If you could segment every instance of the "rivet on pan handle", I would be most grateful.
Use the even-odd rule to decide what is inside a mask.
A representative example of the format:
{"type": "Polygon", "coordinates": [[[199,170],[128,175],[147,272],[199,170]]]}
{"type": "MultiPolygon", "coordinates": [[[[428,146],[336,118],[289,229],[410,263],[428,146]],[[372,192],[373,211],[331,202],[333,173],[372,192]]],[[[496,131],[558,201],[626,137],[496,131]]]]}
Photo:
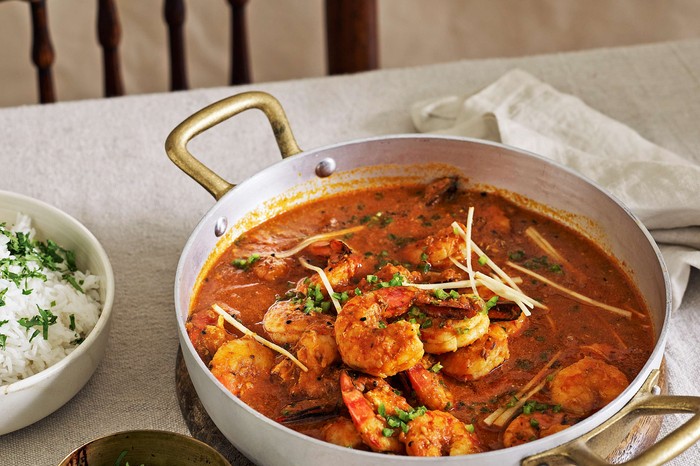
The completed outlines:
{"type": "Polygon", "coordinates": [[[676,413],[690,413],[694,415],[680,427],[631,460],[616,464],[630,466],[653,466],[663,465],[687,449],[700,439],[700,397],[690,396],[676,396],[654,395],[653,392],[659,377],[659,370],[653,370],[642,388],[629,403],[611,418],[590,432],[572,441],[542,453],[526,458],[520,463],[524,466],[553,466],[564,465],[607,466],[611,464],[599,455],[597,451],[611,450],[620,437],[621,430],[626,432],[625,428],[633,418],[643,415],[658,415],[676,413]]]}
{"type": "Polygon", "coordinates": [[[279,102],[271,95],[263,92],[253,91],[235,95],[216,102],[204,108],[187,118],[170,133],[165,143],[165,150],[171,160],[182,170],[196,181],[218,200],[235,186],[225,180],[197,159],[188,151],[187,146],[189,141],[204,131],[244,111],[251,109],[259,109],[266,115],[272,127],[281,155],[285,158],[301,152],[292,133],[285,113],[279,102]]]}

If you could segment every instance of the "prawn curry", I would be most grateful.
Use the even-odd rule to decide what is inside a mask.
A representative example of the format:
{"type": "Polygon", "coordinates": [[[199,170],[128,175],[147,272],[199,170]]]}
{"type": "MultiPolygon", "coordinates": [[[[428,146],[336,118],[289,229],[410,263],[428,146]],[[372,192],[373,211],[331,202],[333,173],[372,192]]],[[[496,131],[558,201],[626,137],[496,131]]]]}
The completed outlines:
{"type": "Polygon", "coordinates": [[[397,454],[428,456],[469,454],[518,445],[558,432],[594,413],[620,394],[640,371],[654,348],[652,326],[644,301],[618,263],[587,238],[544,215],[522,207],[494,191],[468,189],[465,180],[447,176],[422,185],[399,185],[337,194],[295,208],[265,222],[237,238],[199,280],[186,328],[194,347],[215,376],[228,390],[259,412],[302,433],[346,447],[397,454]]]}

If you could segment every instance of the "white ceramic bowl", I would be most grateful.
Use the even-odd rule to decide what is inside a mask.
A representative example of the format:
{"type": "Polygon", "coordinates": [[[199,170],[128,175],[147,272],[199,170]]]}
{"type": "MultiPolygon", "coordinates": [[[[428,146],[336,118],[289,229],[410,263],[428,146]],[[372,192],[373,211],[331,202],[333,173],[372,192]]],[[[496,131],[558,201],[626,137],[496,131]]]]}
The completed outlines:
{"type": "Polygon", "coordinates": [[[18,212],[29,215],[39,240],[51,239],[61,246],[75,252],[78,267],[100,277],[100,300],[103,308],[96,325],[82,344],[60,362],[28,378],[0,387],[0,435],[20,429],[41,420],[68,402],[87,382],[104,356],[110,328],[112,307],[114,296],[114,278],[112,268],[106,252],[91,232],[71,216],[52,206],[29,197],[5,191],[0,191],[0,223],[14,224],[18,212]]]}

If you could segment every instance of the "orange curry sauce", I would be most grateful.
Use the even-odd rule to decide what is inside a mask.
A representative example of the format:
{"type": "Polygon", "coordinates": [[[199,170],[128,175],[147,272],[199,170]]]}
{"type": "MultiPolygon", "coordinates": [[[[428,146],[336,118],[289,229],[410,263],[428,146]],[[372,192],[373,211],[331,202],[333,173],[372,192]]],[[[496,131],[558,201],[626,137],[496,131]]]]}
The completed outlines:
{"type": "MultiPolygon", "coordinates": [[[[422,363],[429,373],[439,375],[436,384],[452,393],[452,401],[441,408],[466,425],[478,452],[499,449],[545,436],[583,419],[612,399],[639,373],[654,346],[651,322],[643,300],[619,265],[591,241],[543,215],[524,209],[492,192],[455,190],[452,180],[439,179],[431,184],[385,187],[330,196],[293,209],[244,233],[218,258],[200,284],[187,325],[189,336],[203,361],[208,365],[224,342],[240,338],[241,333],[218,318],[211,305],[218,304],[250,329],[268,340],[277,339],[264,330],[262,322],[272,304],[297,299],[296,312],[304,313],[309,278],[318,275],[300,264],[299,257],[331,273],[346,254],[352,254],[356,265],[334,287],[344,305],[389,283],[388,278],[371,278],[403,269],[412,283],[439,283],[468,279],[468,274],[440,256],[436,242],[449,239],[454,221],[466,226],[468,207],[473,206],[472,240],[511,277],[517,277],[522,292],[547,307],[532,309],[530,317],[520,316],[518,323],[508,322],[507,357],[478,377],[451,378],[441,364],[454,354],[431,355],[422,363]],[[276,252],[288,250],[309,236],[364,225],[363,229],[339,238],[350,250],[323,255],[328,241],[316,244],[286,259],[268,260],[276,252]],[[509,261],[596,301],[632,312],[628,317],[575,299],[562,291],[506,265],[509,261]],[[492,412],[513,406],[521,399],[515,395],[539,373],[540,390],[499,425],[484,422],[492,412]],[[565,260],[557,261],[525,233],[532,226],[565,260]]],[[[339,418],[351,419],[337,384],[342,373],[348,374],[355,380],[363,375],[336,357],[315,377],[320,385],[311,391],[296,386],[300,372],[286,357],[270,351],[273,359],[263,371],[246,368],[246,361],[255,360],[258,355],[245,353],[245,361],[231,362],[221,354],[224,365],[214,374],[242,400],[265,415],[308,435],[331,441],[336,424],[346,429],[350,422],[338,423],[339,418]],[[268,368],[284,361],[285,370],[268,368]]],[[[396,311],[379,322],[380,327],[417,316],[422,326],[449,326],[461,318],[459,308],[448,311],[450,321],[442,314],[425,317],[421,304],[412,303],[403,315],[396,311]]],[[[413,408],[423,405],[404,370],[383,379],[413,408]]],[[[399,454],[410,446],[403,438],[415,420],[379,434],[395,438],[399,454]]],[[[441,439],[437,449],[411,450],[410,454],[449,454],[454,439],[441,439]]],[[[329,301],[325,306],[323,321],[331,330],[337,313],[329,301]]],[[[300,357],[313,358],[311,354],[302,355],[296,341],[282,338],[281,345],[300,357]]],[[[493,276],[493,271],[474,253],[471,261],[473,269],[493,276]]],[[[474,295],[470,287],[461,287],[442,299],[446,302],[460,295],[474,295]]],[[[489,347],[470,352],[469,358],[489,357],[489,347]]],[[[329,296],[321,284],[322,298],[310,313],[317,313],[329,296]]],[[[373,358],[371,345],[357,349],[361,357],[373,358]]],[[[352,448],[374,449],[368,441],[354,442],[352,448]]],[[[469,345],[495,345],[486,336],[469,345]]],[[[386,421],[388,405],[375,416],[381,423],[386,421]]],[[[478,288],[486,301],[494,293],[478,288]]],[[[370,427],[355,423],[355,431],[370,427]]],[[[491,327],[507,325],[491,320],[491,327]]],[[[424,291],[430,301],[435,291],[424,291]]],[[[339,438],[355,436],[340,431],[339,438]]],[[[464,255],[455,254],[464,265],[464,255]]],[[[508,304],[500,297],[497,304],[508,304]]]]}

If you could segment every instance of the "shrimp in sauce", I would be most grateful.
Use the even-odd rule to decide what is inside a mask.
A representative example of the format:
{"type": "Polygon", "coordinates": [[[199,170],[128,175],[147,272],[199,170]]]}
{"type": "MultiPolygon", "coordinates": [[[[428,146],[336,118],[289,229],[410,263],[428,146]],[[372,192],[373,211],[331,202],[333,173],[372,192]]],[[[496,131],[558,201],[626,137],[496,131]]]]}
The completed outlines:
{"type": "Polygon", "coordinates": [[[620,265],[591,241],[552,219],[546,210],[538,212],[494,190],[469,189],[469,180],[447,175],[427,184],[397,184],[334,195],[291,209],[245,232],[211,263],[199,280],[186,327],[197,353],[226,388],[261,413],[300,432],[347,448],[414,456],[463,455],[518,445],[552,435],[586,418],[619,395],[643,367],[653,348],[652,325],[642,298],[620,265]],[[629,318],[580,302],[509,265],[538,273],[561,286],[623,310],[636,310],[629,318]],[[241,337],[210,308],[217,304],[249,329],[284,348],[296,362],[248,337],[241,337]],[[493,423],[527,384],[533,398],[493,423]],[[545,250],[525,232],[535,229],[557,253],[545,250]],[[483,252],[473,252],[468,265],[465,231],[483,252]],[[544,306],[524,310],[518,292],[544,306]],[[506,293],[502,271],[517,281],[517,287],[506,293]],[[472,284],[469,277],[487,277],[472,284]]]}

